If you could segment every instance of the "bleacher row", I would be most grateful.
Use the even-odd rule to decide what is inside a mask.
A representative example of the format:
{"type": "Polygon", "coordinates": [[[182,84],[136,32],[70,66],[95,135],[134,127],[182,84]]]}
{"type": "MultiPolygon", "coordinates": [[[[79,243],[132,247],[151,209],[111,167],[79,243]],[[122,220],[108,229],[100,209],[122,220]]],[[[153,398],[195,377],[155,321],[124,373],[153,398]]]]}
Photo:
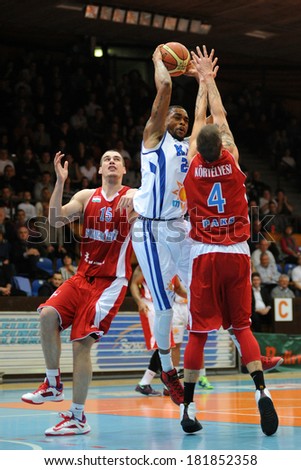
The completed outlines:
{"type": "MultiPolygon", "coordinates": [[[[36,279],[31,282],[29,278],[24,276],[15,275],[12,279],[14,285],[17,289],[21,290],[27,294],[27,296],[38,296],[38,291],[41,286],[46,281],[43,279],[36,279]]],[[[48,258],[40,258],[37,264],[37,267],[48,273],[50,278],[54,272],[53,262],[48,258]]],[[[57,258],[56,263],[56,270],[59,270],[63,265],[62,260],[57,258]]]]}
{"type": "Polygon", "coordinates": [[[292,280],[291,275],[292,271],[296,266],[297,268],[297,264],[290,263],[280,264],[278,262],[277,267],[278,271],[282,274],[286,274],[289,276],[290,280],[292,280]]]}

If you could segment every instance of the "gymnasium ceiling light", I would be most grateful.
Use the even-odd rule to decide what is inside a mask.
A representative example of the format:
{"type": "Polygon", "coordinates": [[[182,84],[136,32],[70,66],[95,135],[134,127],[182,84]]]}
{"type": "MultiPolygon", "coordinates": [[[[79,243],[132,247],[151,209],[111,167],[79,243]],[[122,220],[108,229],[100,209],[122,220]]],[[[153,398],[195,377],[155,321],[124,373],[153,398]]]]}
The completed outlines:
{"type": "Polygon", "coordinates": [[[197,19],[185,18],[160,14],[151,12],[120,8],[116,6],[110,6],[106,5],[98,6],[91,4],[87,4],[84,9],[86,18],[97,19],[122,23],[151,27],[173,31],[186,32],[205,35],[209,33],[212,27],[212,25],[197,19]]]}
{"type": "Polygon", "coordinates": [[[87,4],[85,8],[84,13],[85,18],[93,19],[97,19],[99,14],[99,10],[100,8],[101,7],[90,4],[87,4]]]}

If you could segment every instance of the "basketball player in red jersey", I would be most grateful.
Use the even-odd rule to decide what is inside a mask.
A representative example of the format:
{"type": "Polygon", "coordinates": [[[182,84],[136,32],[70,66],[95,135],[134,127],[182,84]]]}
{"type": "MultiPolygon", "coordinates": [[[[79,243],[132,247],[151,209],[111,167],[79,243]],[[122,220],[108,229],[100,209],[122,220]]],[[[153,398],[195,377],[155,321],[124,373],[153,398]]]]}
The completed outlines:
{"type": "Polygon", "coordinates": [[[129,223],[124,209],[119,209],[118,204],[127,207],[127,195],[134,191],[122,185],[122,178],[126,171],[122,156],[114,149],[105,152],[101,158],[99,172],[102,176],[102,187],[82,190],[76,193],[66,205],[62,206],[62,197],[64,184],[68,175],[68,162],[62,163],[63,155],[60,151],[55,155],[54,164],[57,180],[50,200],[49,219],[51,225],[60,226],[67,223],[83,214],[83,227],[81,247],[81,257],[77,272],[73,277],[63,283],[47,301],[39,306],[41,340],[46,366],[46,377],[44,383],[34,392],[23,395],[22,400],[28,403],[38,405],[48,401],[61,402],[64,398],[59,366],[61,346],[60,332],[71,326],[71,340],[73,344],[73,395],[70,410],[61,414],[61,420],[57,425],[46,430],[44,434],[57,436],[83,434],[91,430],[84,414],[84,407],[92,374],[90,351],[94,343],[108,332],[110,325],[125,297],[128,281],[131,275],[131,267],[130,260],[132,248],[129,236],[129,223]]]}
{"type": "Polygon", "coordinates": [[[195,416],[194,391],[200,367],[201,355],[194,352],[203,350],[209,332],[221,328],[228,329],[232,327],[240,346],[243,360],[254,382],[256,390],[255,397],[260,413],[262,431],[267,435],[273,435],[278,427],[278,418],[269,392],[265,385],[259,346],[250,328],[251,307],[250,256],[247,240],[250,235],[250,227],[244,175],[240,169],[238,162],[239,154],[227,121],[221,98],[215,82],[217,58],[213,59],[214,51],[208,56],[205,45],[202,52],[197,47],[197,54],[192,52],[192,59],[200,77],[198,99],[198,108],[191,137],[188,158],[190,165],[184,183],[186,192],[191,225],[190,237],[194,240],[190,258],[190,310],[191,314],[189,339],[184,356],[184,402],[181,406],[181,424],[184,431],[188,433],[196,432],[202,428],[195,416]],[[214,124],[206,125],[207,97],[214,124]]]}

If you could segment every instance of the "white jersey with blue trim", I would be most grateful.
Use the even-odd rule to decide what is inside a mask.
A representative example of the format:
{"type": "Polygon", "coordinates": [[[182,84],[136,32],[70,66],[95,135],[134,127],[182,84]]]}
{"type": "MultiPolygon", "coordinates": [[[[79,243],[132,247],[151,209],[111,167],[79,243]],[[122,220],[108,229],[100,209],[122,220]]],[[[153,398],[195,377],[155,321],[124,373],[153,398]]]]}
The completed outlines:
{"type": "Polygon", "coordinates": [[[180,141],[172,137],[172,136],[167,130],[162,139],[156,147],[152,149],[146,149],[142,142],[141,161],[141,186],[134,196],[134,209],[140,216],[151,219],[162,219],[167,220],[182,217],[187,211],[186,194],[183,183],[188,169],[188,162],[187,157],[189,140],[187,139],[180,141]]]}

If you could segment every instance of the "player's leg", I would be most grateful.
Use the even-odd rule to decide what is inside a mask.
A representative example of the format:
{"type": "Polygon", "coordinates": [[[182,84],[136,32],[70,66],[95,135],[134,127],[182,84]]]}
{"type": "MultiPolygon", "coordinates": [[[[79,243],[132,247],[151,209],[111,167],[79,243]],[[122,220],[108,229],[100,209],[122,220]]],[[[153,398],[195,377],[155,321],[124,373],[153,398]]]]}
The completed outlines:
{"type": "Polygon", "coordinates": [[[251,307],[250,261],[248,256],[243,254],[219,254],[218,259],[219,266],[224,276],[223,290],[224,304],[224,311],[223,315],[224,321],[223,327],[228,328],[231,324],[239,344],[243,361],[246,365],[256,388],[255,397],[261,417],[261,425],[263,432],[267,435],[271,435],[275,433],[278,427],[278,418],[269,392],[266,386],[262,367],[260,350],[259,345],[252,332],[250,327],[251,307]],[[231,264],[231,270],[226,271],[222,271],[222,267],[227,263],[231,264]]]}
{"type": "Polygon", "coordinates": [[[194,401],[194,393],[196,384],[199,377],[199,373],[202,363],[203,352],[207,337],[207,333],[198,333],[190,332],[188,342],[185,349],[184,358],[184,403],[180,405],[180,421],[183,431],[187,433],[193,433],[203,428],[196,418],[196,409],[194,401]],[[200,352],[200,354],[196,354],[196,351],[200,352]]]}
{"type": "Polygon", "coordinates": [[[62,420],[56,425],[46,430],[44,434],[48,435],[61,436],[83,434],[88,433],[91,429],[86,419],[84,412],[84,407],[88,392],[88,388],[92,378],[91,348],[95,342],[95,338],[88,336],[88,337],[78,341],[74,341],[72,345],[73,347],[73,393],[71,406],[67,412],[60,413],[62,420]]]}
{"type": "Polygon", "coordinates": [[[45,402],[50,401],[60,402],[64,399],[63,388],[61,381],[59,365],[60,360],[61,348],[60,330],[59,317],[57,312],[52,306],[46,306],[41,309],[40,314],[40,338],[46,366],[46,376],[44,381],[36,391],[27,393],[21,397],[23,401],[27,403],[39,405],[45,402]]]}
{"type": "MultiPolygon", "coordinates": [[[[265,356],[261,355],[261,359],[263,371],[266,372],[270,372],[278,367],[283,363],[284,359],[280,356],[265,356]]],[[[248,371],[248,370],[245,364],[243,363],[240,346],[238,341],[233,330],[233,328],[229,328],[228,331],[232,340],[236,347],[238,352],[241,359],[241,372],[247,375],[248,371]]]]}
{"type": "Polygon", "coordinates": [[[159,371],[161,374],[161,363],[158,350],[156,349],[153,353],[150,359],[148,367],[145,372],[143,376],[137,385],[135,391],[144,395],[149,396],[161,396],[160,392],[155,390],[151,387],[151,383],[153,379],[159,371]]]}

